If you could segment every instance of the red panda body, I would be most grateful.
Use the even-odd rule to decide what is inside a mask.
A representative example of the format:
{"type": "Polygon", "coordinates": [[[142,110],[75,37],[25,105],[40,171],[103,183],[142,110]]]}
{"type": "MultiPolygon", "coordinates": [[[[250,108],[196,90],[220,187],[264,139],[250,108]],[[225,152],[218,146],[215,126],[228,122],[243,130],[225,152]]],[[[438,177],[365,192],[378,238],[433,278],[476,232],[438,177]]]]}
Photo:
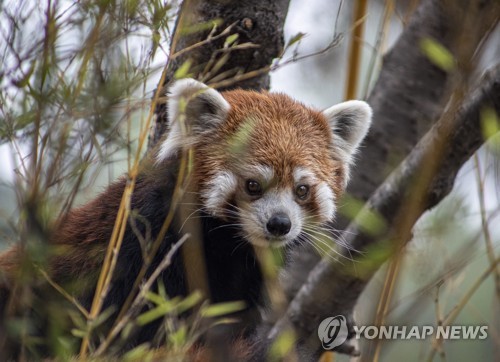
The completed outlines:
{"type": "MultiPolygon", "coordinates": [[[[143,250],[138,235],[149,235],[149,241],[155,240],[171,208],[181,156],[190,148],[194,153],[190,200],[195,201],[187,213],[176,212],[174,221],[166,234],[146,276],[153,272],[174,243],[184,236],[186,219],[193,217],[199,220],[200,230],[198,234],[204,255],[205,268],[189,265],[180,253],[175,254],[169,267],[161,274],[160,278],[169,297],[186,296],[190,290],[186,273],[187,267],[206,278],[211,302],[243,300],[248,308],[239,315],[244,320],[235,334],[251,333],[259,322],[257,308],[265,302],[262,274],[253,247],[289,245],[299,242],[313,242],[316,237],[314,229],[333,220],[336,208],[335,203],[345,188],[353,154],[369,128],[371,113],[366,103],[356,101],[343,103],[320,113],[280,94],[258,93],[238,90],[220,93],[194,80],[181,80],[170,88],[169,112],[170,132],[144,164],[137,180],[131,200],[131,209],[142,221],[128,225],[119,254],[117,265],[103,308],[114,307],[118,311],[129,294],[143,262],[143,250]]],[[[112,231],[126,181],[123,177],[90,203],[69,212],[58,224],[49,242],[60,249],[49,261],[47,271],[53,280],[63,285],[70,285],[81,279],[76,288],[72,289],[83,306],[89,310],[94,295],[95,285],[112,231]]],[[[0,256],[0,270],[4,272],[3,294],[0,298],[0,308],[7,310],[7,295],[11,293],[20,256],[20,249],[14,248],[0,256]]],[[[161,323],[160,319],[144,326],[124,343],[130,346],[145,342],[157,343],[155,336],[161,323]]],[[[51,292],[49,287],[34,293],[35,300],[51,292]]],[[[0,326],[0,343],[9,334],[0,326]]],[[[39,333],[44,333],[45,324],[41,324],[39,333]]]]}

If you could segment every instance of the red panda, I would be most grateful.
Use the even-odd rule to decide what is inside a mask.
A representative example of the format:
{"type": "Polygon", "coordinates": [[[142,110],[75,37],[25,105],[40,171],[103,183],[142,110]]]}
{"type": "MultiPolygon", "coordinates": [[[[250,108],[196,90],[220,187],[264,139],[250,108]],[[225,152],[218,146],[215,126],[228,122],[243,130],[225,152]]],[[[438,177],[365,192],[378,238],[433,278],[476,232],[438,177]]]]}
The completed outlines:
{"type": "MultiPolygon", "coordinates": [[[[185,218],[199,218],[201,229],[198,237],[203,249],[205,269],[194,270],[207,278],[210,302],[243,300],[250,315],[239,331],[251,331],[257,323],[255,310],[264,303],[263,277],[253,248],[287,246],[302,242],[313,242],[315,228],[332,221],[336,211],[336,204],[347,184],[354,156],[371,123],[371,108],[363,101],[350,101],[335,105],[321,112],[305,106],[283,94],[237,90],[220,93],[193,79],[183,79],[170,86],[168,100],[169,132],[144,162],[131,199],[131,208],[143,221],[127,226],[112,283],[103,306],[119,309],[127,297],[143,262],[138,232],[154,240],[171,208],[181,155],[189,150],[193,151],[190,197],[194,204],[189,214],[175,213],[175,221],[167,232],[147,274],[152,273],[174,243],[182,237],[185,218]]],[[[50,239],[50,244],[60,247],[61,251],[50,258],[47,271],[55,282],[65,285],[83,279],[79,286],[71,290],[84,307],[89,308],[93,297],[96,282],[127,180],[123,177],[92,201],[71,211],[58,222],[50,239]]],[[[176,253],[171,264],[160,276],[169,297],[186,296],[189,288],[186,275],[187,261],[176,253]]],[[[21,252],[15,247],[0,256],[0,286],[5,292],[0,299],[0,307],[5,306],[21,252]]],[[[160,324],[158,320],[145,326],[127,344],[132,345],[153,341],[160,324]]]]}

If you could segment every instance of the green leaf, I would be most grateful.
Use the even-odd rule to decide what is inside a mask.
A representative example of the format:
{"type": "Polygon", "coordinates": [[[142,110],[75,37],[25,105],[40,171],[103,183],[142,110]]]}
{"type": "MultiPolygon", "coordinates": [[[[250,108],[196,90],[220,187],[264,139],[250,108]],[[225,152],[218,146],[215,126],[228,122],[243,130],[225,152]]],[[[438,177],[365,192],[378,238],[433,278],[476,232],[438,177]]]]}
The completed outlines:
{"type": "Polygon", "coordinates": [[[366,248],[362,257],[356,265],[352,264],[348,267],[346,271],[362,279],[368,280],[379,267],[393,255],[395,251],[394,247],[395,243],[394,240],[384,239],[377,242],[376,246],[372,245],[366,248]]]}
{"type": "Polygon", "coordinates": [[[187,297],[181,300],[176,306],[176,310],[178,313],[182,313],[192,308],[201,301],[203,296],[201,292],[199,291],[195,291],[192,293],[187,297]]]}
{"type": "Polygon", "coordinates": [[[173,310],[172,306],[164,304],[156,307],[146,312],[145,312],[137,317],[137,323],[141,326],[145,325],[157,319],[161,318],[173,310]]]}
{"type": "Polygon", "coordinates": [[[273,343],[269,351],[270,357],[269,355],[271,361],[279,360],[280,361],[284,359],[289,353],[292,349],[295,343],[295,334],[291,331],[286,331],[279,335],[278,337],[273,343]]]}
{"type": "Polygon", "coordinates": [[[387,224],[384,218],[377,212],[368,208],[363,208],[358,215],[355,220],[355,221],[360,227],[364,232],[374,236],[382,235],[387,229],[387,224]]]}
{"type": "Polygon", "coordinates": [[[216,317],[236,312],[244,309],[247,305],[242,301],[236,301],[234,302],[218,303],[206,307],[202,309],[201,314],[204,317],[216,317]]]}
{"type": "Polygon", "coordinates": [[[212,19],[212,20],[205,22],[193,24],[192,25],[181,28],[179,32],[181,36],[189,35],[195,33],[213,29],[214,28],[219,26],[223,23],[222,19],[212,19]]]}
{"type": "Polygon", "coordinates": [[[168,304],[169,302],[169,300],[158,294],[148,291],[145,295],[145,299],[157,305],[168,304]]]}
{"type": "Polygon", "coordinates": [[[279,266],[277,267],[282,267],[284,266],[285,254],[286,253],[285,248],[270,248],[273,258],[274,265],[279,266]]]}
{"type": "Polygon", "coordinates": [[[228,152],[236,157],[243,154],[247,149],[254,129],[255,129],[257,121],[252,116],[248,116],[243,122],[237,131],[232,137],[228,139],[228,152]]]}
{"type": "Polygon", "coordinates": [[[385,232],[387,228],[387,224],[384,218],[380,214],[373,210],[363,207],[366,205],[363,201],[346,194],[342,198],[342,203],[346,205],[342,207],[341,211],[343,215],[348,217],[351,220],[355,220],[362,230],[372,236],[378,236],[385,232]]]}
{"type": "Polygon", "coordinates": [[[219,318],[217,319],[212,323],[209,325],[212,327],[220,325],[224,325],[240,323],[242,319],[238,318],[232,318],[226,317],[224,318],[219,318]]]}
{"type": "Polygon", "coordinates": [[[129,351],[124,355],[123,354],[122,360],[126,362],[131,361],[129,362],[136,361],[152,361],[154,356],[155,351],[150,349],[148,345],[149,344],[142,344],[129,351]]]}
{"type": "Polygon", "coordinates": [[[152,42],[151,49],[151,56],[153,59],[155,55],[158,48],[160,44],[161,38],[161,36],[159,32],[155,30],[154,32],[153,30],[151,37],[152,37],[151,42],[152,42]]]}
{"type": "Polygon", "coordinates": [[[91,323],[91,328],[95,328],[100,325],[104,323],[107,319],[111,317],[111,315],[115,312],[116,308],[117,307],[110,307],[100,313],[91,323]]]}
{"type": "Polygon", "coordinates": [[[132,19],[134,16],[135,18],[139,5],[139,1],[137,0],[126,0],[124,6],[127,16],[132,19]]]}
{"type": "Polygon", "coordinates": [[[31,63],[30,67],[25,75],[22,76],[22,78],[15,80],[13,80],[13,84],[19,88],[22,88],[29,84],[29,81],[34,71],[36,63],[36,60],[33,60],[31,63]]]}
{"type": "Polygon", "coordinates": [[[71,329],[71,334],[76,337],[83,339],[84,338],[88,335],[87,332],[76,328],[72,328],[74,329],[71,329]]]}
{"type": "Polygon", "coordinates": [[[193,62],[189,59],[188,59],[180,66],[174,74],[174,79],[180,79],[190,77],[189,71],[191,67],[192,63],[193,62]]]}
{"type": "Polygon", "coordinates": [[[172,332],[168,334],[168,338],[171,343],[174,347],[179,347],[184,345],[187,343],[188,331],[186,325],[182,325],[174,332],[172,332]]]}
{"type": "Polygon", "coordinates": [[[127,322],[121,333],[122,340],[123,339],[127,339],[130,335],[131,333],[134,329],[134,322],[127,322]]]}
{"type": "Polygon", "coordinates": [[[238,32],[227,37],[224,44],[224,48],[226,48],[230,46],[232,44],[239,38],[239,36],[238,32]]]}
{"type": "Polygon", "coordinates": [[[140,325],[144,325],[164,316],[169,313],[173,313],[180,314],[194,307],[202,298],[202,293],[195,291],[187,297],[182,299],[178,297],[168,300],[163,299],[161,296],[153,293],[148,293],[146,296],[147,299],[158,305],[154,308],[141,314],[137,319],[137,323],[140,325]]]}
{"type": "Polygon", "coordinates": [[[303,37],[307,35],[306,33],[298,32],[298,33],[291,37],[288,42],[286,46],[286,48],[289,47],[294,44],[300,41],[303,37]]]}
{"type": "Polygon", "coordinates": [[[420,41],[420,46],[425,55],[429,58],[429,60],[437,66],[446,71],[450,71],[454,68],[455,64],[455,59],[452,53],[441,44],[431,38],[425,38],[420,41]]]}
{"type": "Polygon", "coordinates": [[[484,139],[488,139],[500,132],[500,120],[494,109],[488,107],[481,110],[481,123],[482,131],[484,139]]]}

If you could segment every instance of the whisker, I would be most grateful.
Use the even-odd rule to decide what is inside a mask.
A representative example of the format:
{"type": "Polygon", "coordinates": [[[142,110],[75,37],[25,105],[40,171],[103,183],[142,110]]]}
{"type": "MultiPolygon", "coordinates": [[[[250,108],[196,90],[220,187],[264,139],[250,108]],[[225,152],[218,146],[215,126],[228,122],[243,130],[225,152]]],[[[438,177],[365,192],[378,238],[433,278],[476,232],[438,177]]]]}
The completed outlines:
{"type": "Polygon", "coordinates": [[[337,251],[335,247],[331,245],[322,238],[320,236],[316,235],[312,232],[308,232],[307,230],[303,230],[304,234],[311,238],[310,242],[313,243],[318,243],[326,247],[326,250],[322,250],[327,252],[327,256],[331,254],[328,252],[332,252],[340,257],[344,258],[350,261],[354,261],[355,260],[351,259],[345,255],[337,251]]]}
{"type": "MultiPolygon", "coordinates": [[[[313,232],[318,233],[326,237],[333,238],[337,244],[349,250],[349,254],[352,250],[353,251],[361,255],[365,254],[366,252],[354,248],[351,244],[346,241],[345,236],[343,232],[334,228],[327,224],[315,223],[316,224],[310,223],[303,226],[303,228],[307,229],[313,232]],[[332,235],[324,234],[328,233],[332,235]]],[[[355,234],[356,233],[348,232],[351,234],[355,234]]]]}
{"type": "Polygon", "coordinates": [[[185,225],[188,221],[188,220],[199,219],[203,218],[210,217],[210,215],[205,215],[199,214],[199,212],[204,210],[204,207],[200,207],[202,208],[198,208],[191,212],[186,218],[182,224],[179,230],[182,230],[185,225]],[[196,215],[196,216],[193,215],[197,214],[196,215]]]}
{"type": "Polygon", "coordinates": [[[338,261],[342,264],[343,264],[334,254],[330,253],[322,248],[318,245],[306,235],[303,235],[300,240],[302,243],[302,245],[306,244],[312,246],[320,256],[325,257],[325,256],[332,260],[333,261],[338,261]]]}
{"type": "Polygon", "coordinates": [[[355,260],[353,259],[351,251],[355,251],[343,238],[341,235],[337,237],[333,237],[329,234],[316,230],[308,230],[308,231],[313,233],[316,235],[322,236],[324,238],[333,240],[333,242],[337,245],[338,245],[347,250],[352,260],[355,260]]]}
{"type": "Polygon", "coordinates": [[[227,227],[232,227],[237,226],[235,227],[240,227],[243,225],[240,223],[229,223],[227,224],[223,224],[209,230],[211,231],[208,232],[213,232],[213,231],[227,227]]]}
{"type": "MultiPolygon", "coordinates": [[[[324,254],[323,250],[322,250],[304,235],[302,234],[300,234],[298,238],[295,240],[299,241],[300,245],[311,245],[316,251],[319,255],[323,255],[324,254]]],[[[334,260],[336,260],[335,258],[334,260]]]]}

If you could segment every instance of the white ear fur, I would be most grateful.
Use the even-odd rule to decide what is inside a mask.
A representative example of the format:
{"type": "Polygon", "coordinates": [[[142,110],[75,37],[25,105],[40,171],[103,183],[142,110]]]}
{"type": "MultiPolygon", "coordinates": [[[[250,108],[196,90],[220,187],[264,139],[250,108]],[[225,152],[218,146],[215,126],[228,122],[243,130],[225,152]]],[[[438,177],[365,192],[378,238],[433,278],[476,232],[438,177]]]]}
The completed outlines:
{"type": "Polygon", "coordinates": [[[366,102],[355,100],[351,100],[335,105],[322,112],[329,122],[335,136],[334,143],[334,147],[339,151],[344,161],[350,165],[353,161],[353,157],[362,141],[366,135],[371,124],[372,114],[371,108],[366,102]]]}
{"type": "Polygon", "coordinates": [[[190,78],[186,78],[177,81],[169,88],[167,105],[169,130],[167,136],[161,143],[157,156],[157,161],[160,162],[170,157],[183,147],[188,147],[193,145],[198,137],[204,133],[211,131],[226,119],[230,106],[219,92],[202,83],[190,78]]]}

